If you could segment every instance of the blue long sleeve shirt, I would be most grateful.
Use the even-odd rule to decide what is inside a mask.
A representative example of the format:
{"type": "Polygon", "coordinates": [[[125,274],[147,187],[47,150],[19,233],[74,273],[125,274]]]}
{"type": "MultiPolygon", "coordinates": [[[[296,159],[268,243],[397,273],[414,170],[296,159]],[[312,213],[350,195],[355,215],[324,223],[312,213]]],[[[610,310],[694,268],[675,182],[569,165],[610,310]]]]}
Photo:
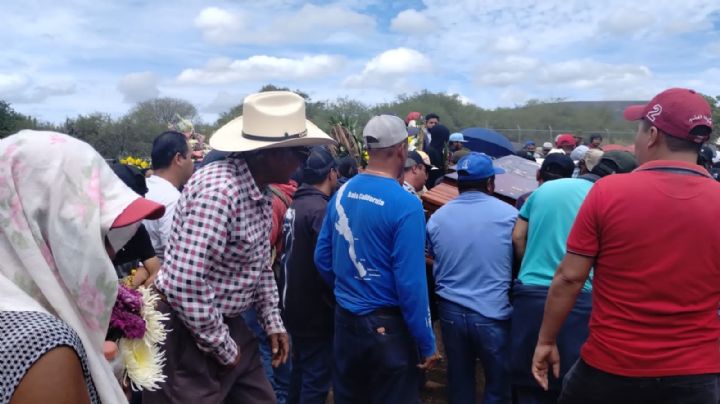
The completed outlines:
{"type": "Polygon", "coordinates": [[[425,223],[422,207],[418,199],[403,189],[396,180],[369,174],[360,174],[344,184],[330,201],[315,251],[315,264],[322,277],[333,286],[337,304],[356,315],[364,315],[381,308],[399,307],[411,333],[415,339],[423,356],[427,357],[435,353],[435,339],[431,325],[425,269],[424,245],[425,223]]]}

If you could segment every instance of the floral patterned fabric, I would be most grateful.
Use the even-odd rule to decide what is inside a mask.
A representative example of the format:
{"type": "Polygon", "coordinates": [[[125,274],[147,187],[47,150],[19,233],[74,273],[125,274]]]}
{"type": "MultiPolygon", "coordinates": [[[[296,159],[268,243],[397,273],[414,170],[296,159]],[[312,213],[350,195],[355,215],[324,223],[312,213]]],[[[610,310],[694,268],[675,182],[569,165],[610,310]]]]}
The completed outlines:
{"type": "Polygon", "coordinates": [[[105,236],[114,221],[138,196],[117,177],[99,154],[86,143],[59,133],[24,130],[0,141],[0,295],[0,311],[45,311],[64,321],[77,333],[87,353],[90,372],[102,402],[113,403],[126,401],[109,365],[104,358],[102,348],[117,290],[117,278],[104,244],[105,236]]]}

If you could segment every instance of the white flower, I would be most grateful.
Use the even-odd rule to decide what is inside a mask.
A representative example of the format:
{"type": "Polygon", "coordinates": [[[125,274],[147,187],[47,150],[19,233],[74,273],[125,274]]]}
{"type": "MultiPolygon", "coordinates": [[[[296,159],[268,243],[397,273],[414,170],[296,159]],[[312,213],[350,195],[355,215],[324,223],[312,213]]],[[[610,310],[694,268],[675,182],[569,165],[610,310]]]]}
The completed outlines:
{"type": "Polygon", "coordinates": [[[159,388],[159,383],[165,382],[166,376],[162,373],[165,362],[165,355],[157,345],[165,341],[167,334],[163,321],[168,321],[168,315],[158,312],[155,307],[159,299],[158,295],[147,288],[141,286],[138,290],[142,296],[142,304],[141,313],[146,325],[146,331],[142,339],[131,339],[123,338],[119,340],[118,346],[127,377],[130,379],[131,385],[134,390],[145,390],[152,391],[159,388]]]}
{"type": "Polygon", "coordinates": [[[153,344],[147,345],[143,339],[131,339],[121,338],[118,343],[119,351],[129,379],[134,390],[144,390],[153,391],[159,388],[159,384],[165,381],[166,377],[163,373],[163,368],[165,361],[164,354],[153,344]]]}
{"type": "Polygon", "coordinates": [[[143,338],[147,345],[158,344],[164,342],[166,338],[167,332],[163,324],[163,321],[167,321],[169,318],[167,314],[161,313],[155,309],[156,305],[159,300],[159,296],[148,288],[144,287],[137,288],[142,295],[142,307],[141,314],[146,323],[146,331],[143,338]]]}

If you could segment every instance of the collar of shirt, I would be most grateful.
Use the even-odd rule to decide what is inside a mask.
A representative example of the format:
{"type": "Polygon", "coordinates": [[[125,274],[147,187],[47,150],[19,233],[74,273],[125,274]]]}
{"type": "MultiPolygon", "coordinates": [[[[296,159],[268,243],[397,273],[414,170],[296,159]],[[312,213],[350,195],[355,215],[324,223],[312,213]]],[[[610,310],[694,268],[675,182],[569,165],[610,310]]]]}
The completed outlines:
{"type": "Polygon", "coordinates": [[[419,197],[418,193],[417,192],[413,186],[406,181],[405,180],[403,186],[405,189],[406,190],[414,195],[419,197]]]}
{"type": "Polygon", "coordinates": [[[179,192],[179,191],[171,182],[164,178],[160,176],[156,175],[153,175],[149,178],[148,178],[147,182],[153,183],[158,186],[162,187],[166,189],[172,189],[179,192]]]}
{"type": "Polygon", "coordinates": [[[466,200],[467,199],[484,199],[488,197],[489,197],[489,195],[483,192],[479,191],[466,191],[461,193],[460,193],[456,199],[466,200]]]}
{"type": "Polygon", "coordinates": [[[704,168],[698,165],[674,160],[655,160],[644,163],[634,171],[646,171],[667,169],[672,170],[684,170],[707,177],[712,178],[708,171],[704,168]]]}
{"type": "Polygon", "coordinates": [[[258,201],[269,196],[269,191],[267,187],[263,187],[263,191],[258,187],[247,163],[244,158],[232,157],[227,159],[231,161],[237,167],[238,175],[238,180],[241,182],[250,184],[249,189],[249,195],[252,200],[258,201]]]}

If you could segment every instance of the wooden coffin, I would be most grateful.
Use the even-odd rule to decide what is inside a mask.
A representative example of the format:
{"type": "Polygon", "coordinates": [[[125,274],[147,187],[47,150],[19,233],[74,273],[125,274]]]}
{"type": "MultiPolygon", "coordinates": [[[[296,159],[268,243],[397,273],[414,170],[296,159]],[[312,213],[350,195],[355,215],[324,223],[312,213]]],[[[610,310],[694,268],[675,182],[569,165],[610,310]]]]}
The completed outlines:
{"type": "MultiPolygon", "coordinates": [[[[537,188],[536,173],[540,166],[538,163],[517,156],[511,155],[494,160],[495,165],[504,169],[506,173],[497,175],[496,179],[495,196],[500,199],[510,204],[514,205],[518,197],[523,194],[532,191],[537,188]]],[[[457,173],[453,172],[446,175],[442,183],[441,183],[422,195],[423,204],[428,218],[436,210],[449,201],[453,199],[459,194],[457,186],[457,173]]]]}

